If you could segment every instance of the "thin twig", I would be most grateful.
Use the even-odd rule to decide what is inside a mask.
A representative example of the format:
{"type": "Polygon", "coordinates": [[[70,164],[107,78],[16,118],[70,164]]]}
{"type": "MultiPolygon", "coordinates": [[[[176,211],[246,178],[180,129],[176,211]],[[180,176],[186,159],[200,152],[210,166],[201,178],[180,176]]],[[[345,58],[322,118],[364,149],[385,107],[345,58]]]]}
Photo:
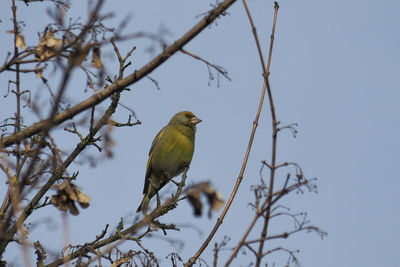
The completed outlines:
{"type": "MultiPolygon", "coordinates": [[[[253,125],[248,144],[247,148],[237,180],[229,199],[227,202],[223,211],[209,235],[200,248],[193,257],[189,259],[188,263],[185,263],[185,267],[192,266],[208,245],[211,240],[222,223],[224,218],[226,215],[235,197],[241,183],[247,164],[254,138],[264,100],[264,98],[268,82],[267,81],[267,75],[265,74],[269,72],[269,64],[266,70],[264,67],[261,50],[259,49],[260,56],[263,66],[263,70],[265,82],[262,90],[256,115],[253,125]]],[[[258,37],[257,39],[258,46],[259,46],[258,37]]],[[[269,55],[271,57],[271,50],[269,55]]],[[[275,16],[275,22],[276,20],[276,14],[275,16]]],[[[270,103],[272,100],[270,98],[270,103]]],[[[277,11],[277,7],[275,11],[277,11]]]]}
{"type": "MultiPolygon", "coordinates": [[[[102,254],[106,254],[125,240],[132,240],[136,239],[129,236],[135,233],[140,229],[152,223],[154,219],[163,215],[175,207],[186,181],[187,175],[187,167],[183,173],[181,181],[174,196],[167,200],[165,204],[161,205],[154,209],[151,213],[146,215],[142,220],[134,224],[126,229],[122,231],[118,231],[114,234],[104,239],[94,242],[90,244],[90,248],[94,250],[100,248],[116,241],[118,241],[118,243],[104,250],[102,254]]],[[[84,245],[79,249],[70,254],[58,259],[47,265],[44,267],[54,267],[58,266],[63,263],[71,260],[78,257],[87,252],[87,246],[84,245]]],[[[90,258],[90,262],[95,261],[97,257],[90,258]]]]}
{"type": "Polygon", "coordinates": [[[47,119],[34,124],[18,133],[0,139],[0,147],[7,147],[42,131],[46,131],[55,125],[57,125],[69,119],[99,103],[106,99],[113,94],[142,79],[167,60],[212,23],[216,18],[225,13],[228,8],[238,0],[225,0],[219,4],[216,8],[212,10],[200,21],[179,39],[168,47],[151,61],[140,69],[123,79],[116,81],[103,90],[93,95],[85,100],[70,108],[52,117],[52,120],[47,119]]]}
{"type": "MultiPolygon", "coordinates": [[[[16,91],[12,91],[16,94],[17,105],[16,118],[16,126],[14,129],[14,134],[19,132],[21,129],[21,102],[20,79],[20,65],[18,62],[16,65],[16,79],[15,81],[16,91]]],[[[9,194],[11,200],[12,206],[12,210],[15,217],[20,211],[21,194],[20,186],[18,186],[18,182],[20,182],[20,177],[16,177],[16,183],[10,183],[9,194]]],[[[29,253],[25,239],[26,233],[23,228],[23,224],[18,224],[17,229],[22,240],[23,240],[21,248],[25,266],[30,266],[29,253]]],[[[17,8],[14,0],[12,2],[13,25],[14,27],[14,57],[18,56],[17,36],[19,33],[17,18],[17,13],[16,15],[17,8]]],[[[21,154],[17,153],[16,158],[16,168],[17,170],[21,168],[21,154]]],[[[20,151],[20,142],[16,142],[16,148],[17,152],[20,151]]]]}
{"type": "MultiPolygon", "coordinates": [[[[273,47],[277,16],[279,6],[276,1],[274,7],[275,11],[270,43],[268,59],[267,67],[264,71],[264,79],[267,86],[267,89],[270,106],[272,121],[272,152],[270,168],[270,181],[268,195],[266,200],[267,202],[267,206],[266,217],[261,235],[261,241],[259,244],[258,253],[255,266],[258,267],[260,266],[263,255],[264,241],[266,237],[268,229],[269,223],[269,218],[271,210],[271,206],[273,193],[276,165],[277,136],[277,124],[278,124],[275,112],[274,104],[271,89],[269,83],[269,73],[273,47]]],[[[254,36],[257,36],[256,32],[254,36]]],[[[247,7],[246,5],[246,10],[248,10],[247,7]]],[[[245,0],[242,1],[245,3],[245,0]]]]}
{"type": "MultiPolygon", "coordinates": [[[[204,59],[199,56],[192,53],[184,49],[181,49],[181,52],[194,58],[195,59],[200,61],[204,63],[209,67],[211,67],[217,71],[217,73],[218,73],[224,76],[227,80],[231,81],[231,79],[228,74],[227,70],[220,66],[212,63],[204,59]]],[[[211,73],[209,68],[209,73],[210,79],[213,79],[213,75],[211,73]]]]}
{"type": "MultiPolygon", "coordinates": [[[[18,225],[22,225],[22,224],[28,217],[33,211],[35,206],[36,206],[44,195],[57,180],[61,178],[62,175],[68,167],[85,148],[89,145],[93,144],[92,140],[97,133],[103,126],[107,124],[110,118],[115,111],[118,105],[119,97],[119,92],[112,98],[112,102],[101,119],[100,119],[85,138],[78,144],[74,150],[62,164],[58,168],[53,171],[53,175],[51,177],[41,188],[36,194],[25,208],[12,227],[8,230],[7,235],[7,240],[2,240],[0,243],[0,256],[8,244],[10,239],[14,236],[18,228],[18,225]]],[[[28,170],[32,168],[29,166],[28,170]]]]}
{"type": "MultiPolygon", "coordinates": [[[[263,71],[264,80],[263,91],[263,98],[266,90],[267,91],[270,105],[272,120],[273,137],[272,142],[272,155],[271,164],[266,165],[270,168],[270,182],[269,193],[267,197],[267,203],[271,204],[272,198],[274,177],[276,166],[275,167],[276,153],[276,141],[277,133],[276,129],[277,125],[275,111],[273,103],[272,95],[268,80],[274,37],[275,27],[276,23],[277,13],[279,6],[277,2],[275,2],[275,8],[273,25],[269,53],[267,66],[265,69],[265,65],[261,48],[257,33],[256,28],[253,22],[252,17],[248,8],[245,0],[242,0],[245,9],[252,29],[253,34],[257,47],[261,64],[263,71]]],[[[255,216],[252,221],[249,227],[237,246],[231,256],[226,263],[225,266],[229,266],[239,251],[242,245],[244,245],[247,237],[251,230],[254,226],[257,220],[262,214],[263,212],[257,211],[255,216]]],[[[264,224],[262,235],[267,232],[268,223],[264,224]]],[[[258,256],[260,254],[260,248],[262,252],[262,249],[263,244],[259,246],[258,256]]],[[[259,257],[257,257],[256,266],[259,266],[259,257]]],[[[267,213],[269,214],[270,210],[270,205],[268,205],[267,213]]]]}

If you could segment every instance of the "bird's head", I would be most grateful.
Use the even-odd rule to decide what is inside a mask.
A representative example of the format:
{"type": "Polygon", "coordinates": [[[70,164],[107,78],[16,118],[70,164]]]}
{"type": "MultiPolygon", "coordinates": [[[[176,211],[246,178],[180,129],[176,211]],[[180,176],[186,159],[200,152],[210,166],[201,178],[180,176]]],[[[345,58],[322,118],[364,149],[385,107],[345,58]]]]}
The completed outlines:
{"type": "Polygon", "coordinates": [[[192,112],[188,111],[183,111],[174,115],[170,121],[169,124],[177,124],[184,125],[189,127],[193,127],[197,124],[201,122],[202,120],[196,117],[192,112]]]}

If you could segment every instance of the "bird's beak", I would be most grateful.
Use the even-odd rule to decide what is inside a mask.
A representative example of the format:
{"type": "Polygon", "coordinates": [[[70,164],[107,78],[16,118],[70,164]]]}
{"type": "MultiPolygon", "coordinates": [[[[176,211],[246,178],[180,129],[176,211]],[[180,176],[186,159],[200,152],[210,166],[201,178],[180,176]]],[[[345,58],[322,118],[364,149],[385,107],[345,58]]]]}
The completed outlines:
{"type": "Polygon", "coordinates": [[[191,118],[191,121],[192,125],[195,125],[201,122],[202,120],[196,117],[192,117],[194,118],[191,118]]]}

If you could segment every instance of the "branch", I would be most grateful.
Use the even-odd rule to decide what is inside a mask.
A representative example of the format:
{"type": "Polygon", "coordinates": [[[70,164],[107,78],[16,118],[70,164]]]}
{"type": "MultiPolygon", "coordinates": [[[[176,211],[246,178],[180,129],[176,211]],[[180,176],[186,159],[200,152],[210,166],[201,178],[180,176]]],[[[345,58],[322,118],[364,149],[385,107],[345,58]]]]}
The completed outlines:
{"type": "Polygon", "coordinates": [[[101,102],[116,92],[123,90],[126,87],[140,80],[166,61],[202,31],[208,26],[218,17],[224,13],[236,0],[226,0],[221,3],[199,22],[180,38],[162,52],[151,61],[140,69],[123,79],[115,81],[115,82],[100,92],[95,94],[82,102],[48,119],[38,122],[20,132],[11,135],[0,140],[0,148],[9,146],[17,143],[40,132],[46,132],[55,126],[60,124],[65,121],[72,118],[78,114],[101,102]]]}
{"type": "MultiPolygon", "coordinates": [[[[206,64],[207,67],[209,72],[209,85],[212,79],[213,80],[214,78],[211,72],[210,67],[216,70],[218,74],[220,74],[224,77],[229,81],[231,81],[231,79],[228,74],[227,70],[220,66],[215,64],[213,64],[206,60],[192,53],[187,51],[184,49],[182,49],[181,52],[194,58],[195,59],[200,61],[206,64]]],[[[218,77],[218,86],[219,84],[219,76],[218,77]]]]}
{"type": "MultiPolygon", "coordinates": [[[[257,33],[250,13],[245,0],[242,0],[251,26],[254,38],[256,43],[259,56],[263,72],[264,80],[263,88],[262,93],[262,98],[263,100],[266,91],[268,92],[268,96],[270,105],[272,120],[272,155],[271,164],[266,164],[270,170],[270,181],[269,190],[266,202],[263,206],[268,203],[267,213],[266,217],[269,217],[273,191],[273,187],[275,175],[276,165],[276,155],[277,133],[277,123],[273,101],[268,79],[269,75],[270,64],[272,55],[272,50],[274,38],[275,27],[276,23],[277,13],[279,6],[277,2],[275,2],[275,8],[273,26],[272,32],[268,60],[268,64],[266,68],[265,65],[261,48],[257,33]]],[[[231,256],[226,263],[225,266],[229,266],[239,251],[241,246],[245,244],[244,242],[251,230],[254,226],[258,218],[262,215],[262,211],[258,209],[256,214],[254,218],[246,232],[237,246],[231,256]]],[[[268,224],[269,219],[266,219],[263,227],[262,236],[262,240],[264,240],[267,232],[268,224]]],[[[260,242],[258,254],[259,255],[263,254],[262,253],[264,242],[260,242]]],[[[260,265],[259,259],[262,258],[257,256],[256,266],[260,265]]],[[[261,100],[260,102],[261,106],[262,104],[261,100]]],[[[261,110],[261,107],[258,108],[261,110]]]]}
{"type": "MultiPolygon", "coordinates": [[[[96,125],[90,127],[89,134],[83,139],[80,135],[81,141],[74,150],[62,164],[57,168],[53,170],[53,173],[49,180],[44,184],[24,209],[21,214],[11,227],[10,229],[7,229],[7,235],[5,239],[0,239],[0,255],[2,255],[5,249],[12,238],[15,234],[18,229],[18,226],[22,225],[24,221],[28,218],[38,204],[41,199],[44,195],[57,180],[62,178],[62,175],[69,166],[84,149],[89,145],[93,144],[94,137],[103,126],[109,123],[110,118],[117,108],[120,97],[120,92],[118,92],[112,96],[112,102],[104,114],[96,124],[96,125]]],[[[6,229],[7,225],[1,225],[2,229],[0,230],[6,229]]]]}
{"type": "MultiPolygon", "coordinates": [[[[269,73],[273,47],[275,30],[276,26],[277,14],[279,7],[278,3],[274,1],[274,17],[271,36],[268,59],[267,67],[264,71],[264,84],[266,85],[270,107],[271,114],[272,120],[272,152],[270,168],[270,179],[269,190],[267,198],[267,205],[266,217],[261,235],[261,241],[259,245],[256,263],[255,266],[259,267],[261,263],[264,244],[264,241],[266,237],[269,224],[269,216],[270,216],[274,184],[276,165],[277,136],[277,128],[278,122],[277,122],[272,94],[271,89],[269,83],[269,73]]],[[[260,47],[254,25],[252,21],[251,16],[248,10],[245,0],[243,0],[250,22],[252,26],[254,35],[258,48],[260,47]]],[[[260,57],[263,67],[264,65],[261,52],[260,57]]]]}
{"type": "MultiPolygon", "coordinates": [[[[218,219],[217,222],[207,238],[204,242],[200,248],[193,257],[189,259],[188,263],[185,263],[185,267],[192,266],[208,245],[222,223],[235,197],[241,183],[250,153],[254,138],[264,100],[265,96],[266,89],[268,86],[268,94],[270,98],[270,103],[272,102],[272,98],[270,92],[267,75],[269,73],[269,63],[267,68],[265,69],[263,60],[261,50],[259,49],[261,61],[263,66],[263,70],[265,82],[262,90],[256,115],[253,125],[248,144],[240,172],[235,185],[228,201],[222,213],[218,219]]],[[[255,35],[258,48],[260,47],[257,36],[255,35]]],[[[270,51],[268,64],[270,61],[271,53],[271,49],[270,51]]],[[[273,122],[276,128],[274,117],[273,122]]],[[[277,12],[277,8],[275,6],[275,12],[277,12]]],[[[274,21],[276,21],[276,13],[275,15],[274,21]]],[[[273,42],[273,38],[271,36],[271,42],[273,42]]],[[[273,118],[276,113],[273,113],[273,118]]],[[[276,6],[278,4],[275,2],[276,6]]],[[[276,28],[274,26],[273,30],[276,28]]],[[[271,110],[273,107],[271,105],[271,110]]],[[[272,49],[272,43],[271,46],[272,49]]]]}
{"type": "MultiPolygon", "coordinates": [[[[176,207],[176,203],[179,201],[179,197],[185,184],[187,176],[187,167],[182,175],[182,179],[178,186],[177,190],[175,194],[172,198],[168,199],[164,205],[161,205],[154,209],[151,213],[147,215],[140,221],[134,224],[126,229],[122,231],[118,231],[112,235],[102,240],[96,240],[96,242],[90,243],[90,246],[83,246],[79,249],[70,254],[58,259],[47,265],[44,267],[55,267],[79,257],[83,255],[88,251],[92,250],[93,251],[104,246],[119,240],[121,242],[125,240],[133,240],[137,241],[139,238],[135,238],[129,237],[140,229],[152,223],[154,219],[161,216],[165,214],[176,207]]],[[[102,254],[106,254],[119,244],[107,248],[102,254]]],[[[91,258],[90,261],[96,260],[96,258],[91,258]]]]}

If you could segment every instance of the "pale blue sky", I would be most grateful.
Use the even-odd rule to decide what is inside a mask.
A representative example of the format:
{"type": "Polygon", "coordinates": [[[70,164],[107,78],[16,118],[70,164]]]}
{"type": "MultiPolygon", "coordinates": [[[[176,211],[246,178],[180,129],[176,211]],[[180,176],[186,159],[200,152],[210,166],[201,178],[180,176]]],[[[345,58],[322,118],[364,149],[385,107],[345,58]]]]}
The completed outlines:
{"type": "MultiPolygon", "coordinates": [[[[399,115],[400,53],[399,18],[400,3],[396,1],[343,0],[329,1],[286,1],[280,2],[270,80],[275,101],[278,119],[284,124],[298,122],[298,136],[294,140],[287,131],[280,135],[278,143],[278,161],[298,162],[308,178],[317,177],[318,194],[291,195],[284,203],[294,211],[306,211],[312,223],[327,231],[329,236],[322,240],[312,234],[299,234],[290,239],[271,243],[270,248],[281,244],[290,249],[301,249],[298,257],[304,267],[396,266],[400,228],[398,163],[400,122],[399,115]]],[[[229,13],[187,45],[185,49],[227,69],[232,81],[221,78],[219,88],[214,80],[209,87],[206,65],[179,53],[150,75],[159,82],[160,91],[146,78],[131,87],[132,91],[123,93],[121,102],[133,109],[143,124],[132,128],[116,128],[112,133],[115,142],[113,159],[101,161],[94,169],[87,164],[70,166],[70,173],[79,170],[80,174],[76,183],[92,198],[91,206],[76,217],[69,217],[72,244],[79,244],[95,237],[108,222],[114,228],[122,215],[127,217],[128,223],[140,202],[148,151],[153,138],[175,112],[189,109],[204,121],[198,125],[195,153],[189,174],[189,183],[210,179],[227,200],[237,178],[255,114],[263,80],[252,34],[243,6],[240,0],[229,9],[229,13]]],[[[157,33],[161,29],[168,29],[166,39],[170,44],[200,19],[195,17],[208,10],[214,1],[108,1],[101,11],[114,13],[115,17],[105,23],[114,27],[128,15],[132,15],[125,34],[141,31],[157,33]]],[[[270,159],[271,143],[269,106],[265,105],[244,179],[236,199],[212,243],[221,241],[225,235],[232,237],[228,247],[235,246],[250,221],[253,212],[247,205],[254,198],[249,186],[259,183],[260,161],[270,159]]],[[[186,260],[196,252],[214,225],[219,214],[213,214],[213,218],[194,218],[188,203],[183,203],[162,220],[201,229],[202,235],[190,227],[182,227],[180,232],[170,233],[169,237],[184,240],[185,249],[172,248],[186,260]]],[[[29,241],[41,240],[56,252],[63,246],[59,212],[51,206],[31,218],[29,222],[36,223],[51,217],[51,223],[41,224],[32,231],[29,241]]],[[[37,44],[37,33],[48,20],[44,3],[36,3],[30,8],[18,2],[18,14],[27,25],[23,32],[28,46],[37,44]]],[[[273,1],[248,0],[264,50],[268,47],[273,13],[273,1]]],[[[120,49],[125,52],[133,45],[137,46],[128,74],[144,65],[153,55],[145,51],[151,42],[140,40],[120,42],[120,49]]],[[[9,1],[2,1],[0,11],[1,63],[11,46],[11,36],[4,33],[11,29],[9,1]]],[[[90,96],[90,92],[83,93],[85,82],[77,70],[67,91],[72,104],[90,96]]],[[[151,241],[142,242],[160,256],[161,266],[169,264],[164,258],[171,252],[171,244],[156,238],[151,241]]],[[[103,52],[107,73],[116,74],[117,66],[109,46],[103,52]]],[[[32,74],[22,80],[23,89],[46,91],[32,74]]],[[[1,114],[13,114],[14,97],[0,98],[1,114]]],[[[86,4],[74,3],[69,15],[86,17],[86,4]]],[[[21,251],[12,246],[5,255],[7,260],[19,258],[21,251]]],[[[237,258],[232,266],[247,266],[251,259],[249,255],[237,258]]],[[[9,76],[2,74],[0,80],[2,96],[6,93],[9,76]]],[[[120,110],[114,120],[125,121],[128,113],[120,110]]],[[[76,141],[76,137],[60,132],[55,137],[76,141]]],[[[202,256],[212,264],[211,245],[202,256]]],[[[272,222],[271,231],[276,234],[283,226],[272,222]]],[[[219,258],[223,264],[231,253],[222,251],[219,258]]],[[[70,151],[73,147],[69,141],[63,144],[70,151]]],[[[138,249],[132,242],[127,247],[138,249]]],[[[270,257],[269,265],[278,258],[270,257]]],[[[279,180],[287,175],[281,171],[279,180]]]]}

